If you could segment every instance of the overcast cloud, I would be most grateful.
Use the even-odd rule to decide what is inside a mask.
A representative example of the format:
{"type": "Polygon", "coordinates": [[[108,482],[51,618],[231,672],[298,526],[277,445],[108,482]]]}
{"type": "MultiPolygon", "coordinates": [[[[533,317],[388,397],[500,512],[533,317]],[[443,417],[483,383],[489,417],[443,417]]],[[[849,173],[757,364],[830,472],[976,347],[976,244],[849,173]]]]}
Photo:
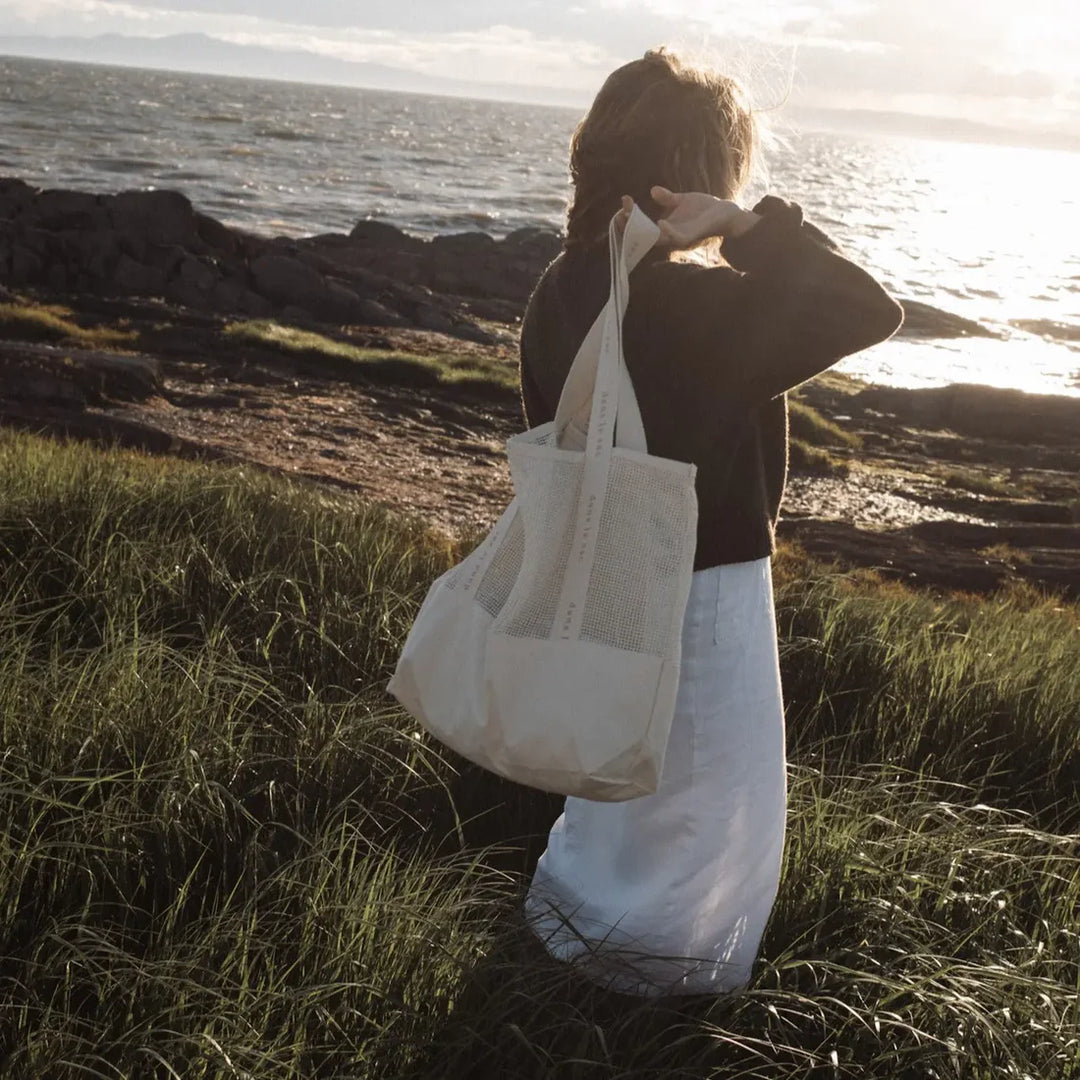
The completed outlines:
{"type": "Polygon", "coordinates": [[[993,0],[746,0],[739,5],[708,0],[451,0],[233,0],[0,0],[0,34],[93,35],[108,32],[153,36],[200,31],[232,42],[282,49],[304,49],[342,59],[375,62],[433,76],[578,90],[585,103],[609,69],[664,41],[706,53],[750,80],[758,102],[768,107],[786,98],[805,105],[908,110],[1012,124],[1056,125],[1080,135],[1080,18],[1076,0],[1026,0],[1023,5],[993,0]]]}

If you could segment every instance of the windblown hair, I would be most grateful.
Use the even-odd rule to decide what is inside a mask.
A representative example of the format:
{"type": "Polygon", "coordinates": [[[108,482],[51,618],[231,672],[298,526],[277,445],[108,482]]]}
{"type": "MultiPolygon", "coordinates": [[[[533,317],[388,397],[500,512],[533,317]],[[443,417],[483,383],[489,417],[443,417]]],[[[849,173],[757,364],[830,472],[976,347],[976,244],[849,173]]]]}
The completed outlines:
{"type": "Polygon", "coordinates": [[[604,83],[590,109],[573,134],[570,149],[570,171],[575,191],[568,212],[566,248],[588,244],[605,235],[610,217],[620,208],[620,197],[628,193],[648,216],[655,220],[661,212],[649,193],[654,184],[676,191],[703,191],[724,199],[734,198],[750,179],[757,148],[757,124],[741,86],[736,80],[688,62],[663,47],[614,71],[604,83]]]}

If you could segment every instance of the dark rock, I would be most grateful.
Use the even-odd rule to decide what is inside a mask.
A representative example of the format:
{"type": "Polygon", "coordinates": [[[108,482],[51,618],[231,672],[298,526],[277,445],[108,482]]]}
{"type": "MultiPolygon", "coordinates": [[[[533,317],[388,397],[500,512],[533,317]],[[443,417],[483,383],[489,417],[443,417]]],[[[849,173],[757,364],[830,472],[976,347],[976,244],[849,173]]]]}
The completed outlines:
{"type": "Polygon", "coordinates": [[[285,255],[272,254],[259,257],[251,263],[251,271],[256,291],[278,304],[302,303],[312,297],[321,298],[325,292],[325,283],[321,274],[301,260],[285,255]]]}
{"type": "Polygon", "coordinates": [[[350,233],[350,239],[361,243],[367,246],[405,248],[422,242],[406,234],[401,230],[390,224],[373,220],[364,220],[357,223],[350,233]]]}
{"type": "Polygon", "coordinates": [[[454,330],[454,323],[447,313],[430,303],[420,303],[412,313],[412,321],[419,328],[442,333],[451,334],[454,330]]]}
{"type": "Polygon", "coordinates": [[[240,246],[238,238],[235,233],[222,223],[212,217],[199,213],[195,213],[195,226],[198,237],[210,248],[228,255],[235,254],[240,246]]]}
{"type": "Polygon", "coordinates": [[[273,314],[273,305],[263,297],[251,290],[245,290],[240,297],[238,309],[241,313],[257,318],[266,318],[273,314]]]}
{"type": "Polygon", "coordinates": [[[333,279],[327,279],[325,287],[328,300],[343,311],[353,311],[359,301],[358,294],[341,282],[333,279]]]}
{"type": "Polygon", "coordinates": [[[98,196],[87,193],[59,189],[41,191],[33,201],[31,212],[41,227],[56,231],[81,229],[96,230],[109,226],[109,215],[98,196]]]}
{"type": "Polygon", "coordinates": [[[1015,319],[1010,321],[1010,325],[1027,332],[1041,336],[1049,340],[1080,343],[1080,324],[1072,323],[1066,323],[1049,319],[1015,319]]]}
{"type": "Polygon", "coordinates": [[[513,323],[521,320],[522,308],[519,302],[495,298],[476,298],[462,301],[461,308],[462,312],[470,316],[505,323],[513,323]]]}
{"type": "Polygon", "coordinates": [[[431,240],[430,245],[432,253],[437,254],[449,253],[454,256],[467,258],[492,253],[496,247],[496,242],[490,235],[480,232],[462,233],[437,236],[431,240]]]}
{"type": "Polygon", "coordinates": [[[189,257],[187,252],[181,245],[154,245],[149,248],[146,255],[146,263],[162,272],[166,278],[170,278],[176,274],[185,260],[189,257]]]}
{"type": "Polygon", "coordinates": [[[61,262],[51,262],[45,266],[44,283],[47,288],[55,292],[64,292],[69,286],[69,275],[66,267],[61,262]]]}
{"type": "Polygon", "coordinates": [[[356,312],[356,322],[365,325],[396,327],[408,326],[408,320],[398,313],[391,310],[377,300],[363,298],[358,301],[356,312]]]}
{"type": "Polygon", "coordinates": [[[184,244],[196,235],[195,213],[191,201],[177,191],[136,191],[122,192],[106,199],[114,227],[121,233],[140,235],[146,242],[160,244],[184,244]]]}
{"type": "Polygon", "coordinates": [[[1041,548],[1061,550],[1080,551],[1080,525],[1066,524],[1017,524],[987,525],[949,521],[927,521],[911,526],[905,531],[922,540],[969,549],[980,549],[1003,543],[1019,548],[1041,548]]]}
{"type": "Polygon", "coordinates": [[[103,281],[111,276],[118,254],[114,236],[110,229],[94,229],[70,234],[68,239],[72,262],[93,280],[103,281]]]}
{"type": "Polygon", "coordinates": [[[41,279],[45,264],[43,258],[33,249],[23,246],[13,246],[11,253],[10,279],[12,284],[19,285],[36,283],[41,279]]]}
{"type": "Polygon", "coordinates": [[[856,407],[892,414],[913,425],[931,428],[946,428],[959,433],[987,439],[1002,439],[1025,443],[1073,442],[1080,432],[1080,398],[1035,394],[974,384],[952,384],[946,387],[913,389],[870,387],[852,397],[856,407]]]}
{"type": "Polygon", "coordinates": [[[121,254],[116,261],[111,280],[113,286],[121,293],[148,296],[160,296],[166,294],[166,276],[160,269],[140,263],[125,254],[121,254]]]}
{"type": "Polygon", "coordinates": [[[47,405],[81,409],[88,403],[100,404],[106,401],[141,401],[161,393],[163,388],[160,362],[154,358],[121,356],[89,350],[67,349],[61,351],[45,346],[25,344],[8,344],[0,355],[0,381],[5,399],[36,402],[47,405]]]}
{"type": "Polygon", "coordinates": [[[213,289],[217,282],[219,276],[215,268],[204,260],[192,255],[186,255],[179,267],[179,278],[182,283],[200,292],[208,292],[213,289]]]}
{"type": "Polygon", "coordinates": [[[214,286],[212,301],[217,310],[227,313],[236,313],[261,318],[267,317],[273,313],[273,305],[263,297],[247,288],[245,284],[237,279],[223,279],[214,286]]]}
{"type": "Polygon", "coordinates": [[[808,554],[854,566],[870,567],[883,576],[911,585],[950,591],[989,593],[1016,576],[1059,590],[1072,599],[1080,596],[1080,526],[985,526],[946,521],[925,522],[902,529],[879,531],[859,528],[845,522],[782,518],[777,534],[797,542],[808,554]],[[1002,544],[1025,549],[1031,562],[1020,560],[1013,564],[981,554],[985,549],[1002,544]]]}
{"type": "Polygon", "coordinates": [[[562,250],[563,244],[563,237],[555,231],[538,227],[525,227],[509,233],[500,244],[506,252],[514,251],[523,252],[530,257],[546,265],[555,259],[562,250]]]}
{"type": "Polygon", "coordinates": [[[275,313],[342,324],[411,325],[484,341],[491,337],[460,311],[463,303],[473,303],[472,315],[513,321],[519,318],[536,280],[561,241],[551,230],[523,229],[500,241],[474,231],[424,241],[384,222],[359,221],[349,236],[333,234],[303,239],[270,239],[240,232],[196,211],[183,195],[169,191],[132,191],[106,196],[62,190],[40,192],[20,181],[0,182],[0,233],[0,275],[16,283],[44,285],[57,292],[80,290],[163,296],[202,312],[238,311],[263,317],[275,313]]]}
{"type": "Polygon", "coordinates": [[[10,218],[19,213],[32,202],[38,190],[20,179],[12,178],[0,179],[0,218],[10,218]]]}
{"type": "Polygon", "coordinates": [[[1077,519],[1071,506],[1065,503],[1031,501],[1027,500],[999,500],[989,499],[983,501],[983,513],[1003,521],[1019,523],[1044,524],[1073,524],[1077,519]]]}
{"type": "Polygon", "coordinates": [[[899,332],[900,336],[950,338],[970,336],[1001,339],[1006,335],[994,331],[973,320],[939,309],[931,305],[913,300],[902,300],[901,304],[904,310],[904,322],[899,332]]]}
{"type": "Polygon", "coordinates": [[[122,253],[138,263],[146,263],[153,245],[144,235],[134,232],[118,232],[114,230],[113,234],[118,250],[122,253]]]}

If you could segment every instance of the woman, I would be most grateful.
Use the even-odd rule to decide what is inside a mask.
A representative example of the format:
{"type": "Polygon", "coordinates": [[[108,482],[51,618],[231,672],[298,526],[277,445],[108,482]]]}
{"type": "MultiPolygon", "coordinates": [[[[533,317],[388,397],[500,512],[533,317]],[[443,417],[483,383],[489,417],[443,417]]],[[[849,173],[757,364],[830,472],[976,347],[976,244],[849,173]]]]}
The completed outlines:
{"type": "Polygon", "coordinates": [[[662,242],[633,273],[623,343],[651,454],[696,463],[699,516],[694,578],[684,623],[679,694],[663,775],[656,795],[609,805],[570,798],[551,832],[526,899],[532,925],[554,955],[579,962],[585,974],[613,989],[649,995],[732,991],[746,985],[777,890],[783,848],[786,793],[784,725],[770,567],[787,463],[787,391],[848,355],[891,336],[902,320],[902,310],[870,276],[844,257],[795,205],[767,196],[750,212],[733,201],[748,180],[756,148],[755,121],[736,82],[658,49],[609,76],[571,142],[572,199],[564,251],[544,273],[530,301],[521,334],[521,383],[529,426],[552,420],[569,365],[609,292],[607,222],[632,199],[661,226],[662,242]],[[706,244],[714,257],[693,261],[672,253],[706,244]]]}

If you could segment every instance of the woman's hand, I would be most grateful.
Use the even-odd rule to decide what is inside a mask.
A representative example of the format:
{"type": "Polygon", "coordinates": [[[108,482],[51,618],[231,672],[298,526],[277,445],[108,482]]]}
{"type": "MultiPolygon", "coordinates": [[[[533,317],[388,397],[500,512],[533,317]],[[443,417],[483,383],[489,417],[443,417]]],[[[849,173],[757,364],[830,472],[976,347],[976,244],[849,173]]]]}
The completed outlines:
{"type": "Polygon", "coordinates": [[[760,216],[739,206],[735,202],[720,199],[706,193],[690,192],[677,193],[660,186],[651,188],[651,196],[661,209],[662,215],[658,224],[662,233],[660,242],[677,249],[689,248],[711,237],[735,237],[743,234],[760,220],[760,216]]]}

